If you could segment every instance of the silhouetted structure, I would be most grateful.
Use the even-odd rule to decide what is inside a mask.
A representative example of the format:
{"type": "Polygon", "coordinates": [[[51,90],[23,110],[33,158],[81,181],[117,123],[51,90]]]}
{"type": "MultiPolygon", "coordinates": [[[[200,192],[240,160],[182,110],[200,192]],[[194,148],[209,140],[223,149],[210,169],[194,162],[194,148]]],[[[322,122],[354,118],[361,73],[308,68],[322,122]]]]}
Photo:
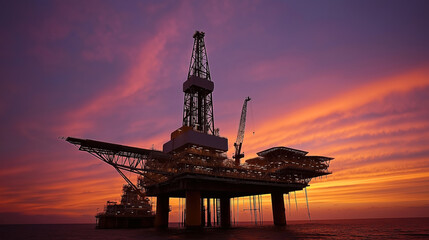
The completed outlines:
{"type": "Polygon", "coordinates": [[[235,159],[235,163],[237,166],[241,164],[240,159],[244,157],[244,153],[241,153],[242,146],[244,138],[245,128],[246,117],[247,111],[247,102],[251,100],[250,97],[247,97],[244,101],[242,109],[238,131],[236,142],[234,143],[235,151],[234,156],[233,154],[233,159],[235,159]]]}
{"type": "Polygon", "coordinates": [[[212,98],[212,94],[214,87],[214,85],[211,79],[206,51],[204,40],[204,32],[197,32],[193,35],[194,43],[187,80],[183,85],[183,91],[185,92],[183,118],[183,126],[188,126],[196,129],[201,132],[215,134],[212,98]]]}
{"type": "MultiPolygon", "coordinates": [[[[230,199],[234,197],[247,196],[263,194],[271,194],[274,224],[280,226],[286,224],[284,201],[283,194],[304,189],[308,185],[312,178],[330,174],[328,170],[331,157],[307,156],[307,152],[285,147],[275,147],[259,152],[258,157],[247,160],[244,164],[240,164],[242,139],[238,142],[239,148],[235,155],[236,162],[227,158],[228,140],[219,136],[219,130],[214,128],[212,97],[214,86],[210,75],[204,41],[204,33],[197,31],[194,35],[194,44],[188,76],[183,85],[185,96],[182,126],[171,133],[171,139],[163,145],[163,152],[91,140],[68,137],[66,141],[79,146],[79,150],[86,151],[114,167],[129,184],[138,189],[121,171],[125,170],[142,175],[142,181],[139,185],[144,188],[146,196],[157,196],[155,227],[168,227],[169,197],[176,197],[186,198],[185,227],[200,227],[205,225],[205,212],[203,200],[207,198],[207,226],[211,225],[210,199],[220,199],[212,202],[216,205],[216,216],[220,215],[221,227],[229,227],[231,223],[230,210],[230,199]]],[[[244,132],[244,121],[240,121],[238,140],[240,136],[240,128],[244,132]]],[[[244,119],[245,121],[245,107],[249,99],[243,104],[244,119]]]]}
{"type": "Polygon", "coordinates": [[[97,213],[96,218],[96,228],[131,228],[154,227],[154,222],[155,216],[152,210],[152,206],[148,198],[141,194],[142,193],[139,189],[135,189],[130,185],[127,184],[123,186],[123,192],[120,203],[109,201],[106,204],[103,212],[97,213]]]}

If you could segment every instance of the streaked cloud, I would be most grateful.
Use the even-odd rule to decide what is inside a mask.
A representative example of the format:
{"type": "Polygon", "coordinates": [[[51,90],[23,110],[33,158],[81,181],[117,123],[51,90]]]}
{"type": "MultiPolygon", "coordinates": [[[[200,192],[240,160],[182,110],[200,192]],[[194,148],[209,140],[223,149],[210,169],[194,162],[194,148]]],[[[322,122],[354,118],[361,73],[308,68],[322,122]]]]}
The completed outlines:
{"type": "MultiPolygon", "coordinates": [[[[261,150],[280,145],[306,150],[310,154],[334,157],[330,169],[335,173],[326,178],[313,180],[308,188],[310,208],[313,218],[398,217],[429,216],[428,168],[429,148],[429,64],[429,36],[424,30],[429,20],[421,3],[389,2],[389,7],[380,11],[371,3],[317,3],[310,5],[298,2],[267,3],[258,1],[230,2],[209,1],[163,2],[150,1],[121,3],[111,2],[47,2],[43,4],[27,2],[7,3],[9,7],[0,9],[3,17],[0,44],[1,67],[0,96],[1,131],[0,190],[0,214],[14,223],[33,221],[46,223],[51,219],[62,222],[92,222],[97,208],[101,209],[105,201],[119,199],[123,181],[113,168],[57,138],[71,136],[95,139],[140,147],[161,149],[169,134],[181,125],[183,98],[181,87],[186,75],[192,48],[192,35],[195,30],[205,31],[207,48],[212,77],[215,83],[214,101],[215,123],[232,146],[236,135],[242,102],[246,96],[251,96],[246,133],[243,147],[247,158],[261,150]]],[[[306,219],[306,206],[303,192],[297,192],[299,211],[288,209],[288,219],[306,219]]],[[[269,196],[263,196],[264,219],[270,219],[271,209],[269,196]]],[[[172,199],[171,219],[178,220],[177,199],[172,199]]],[[[242,219],[249,218],[249,212],[241,212],[242,219]]]]}

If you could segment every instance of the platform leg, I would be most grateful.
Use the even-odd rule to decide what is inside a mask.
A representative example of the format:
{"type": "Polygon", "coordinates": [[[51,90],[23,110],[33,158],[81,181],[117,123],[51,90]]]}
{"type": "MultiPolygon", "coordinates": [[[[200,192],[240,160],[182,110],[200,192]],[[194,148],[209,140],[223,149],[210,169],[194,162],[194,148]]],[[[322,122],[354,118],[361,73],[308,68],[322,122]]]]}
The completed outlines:
{"type": "Polygon", "coordinates": [[[272,208],[274,225],[277,226],[285,226],[286,224],[285,206],[284,203],[283,193],[271,193],[272,208]]]}
{"type": "Polygon", "coordinates": [[[221,227],[225,228],[229,228],[231,226],[230,205],[230,199],[229,197],[225,197],[220,199],[221,217],[221,227]]]}
{"type": "Polygon", "coordinates": [[[200,203],[201,207],[201,226],[204,227],[205,225],[205,213],[204,202],[204,198],[201,198],[201,205],[200,203]]]}
{"type": "Polygon", "coordinates": [[[187,228],[196,228],[201,227],[201,208],[200,203],[201,205],[200,197],[201,195],[199,191],[187,191],[186,194],[186,218],[185,223],[187,228]]]}
{"type": "Polygon", "coordinates": [[[207,198],[207,227],[211,227],[212,226],[211,223],[211,211],[210,202],[210,198],[207,198]]]}
{"type": "Polygon", "coordinates": [[[160,228],[168,228],[169,207],[169,197],[167,196],[157,196],[156,214],[155,219],[155,227],[160,228]]]}

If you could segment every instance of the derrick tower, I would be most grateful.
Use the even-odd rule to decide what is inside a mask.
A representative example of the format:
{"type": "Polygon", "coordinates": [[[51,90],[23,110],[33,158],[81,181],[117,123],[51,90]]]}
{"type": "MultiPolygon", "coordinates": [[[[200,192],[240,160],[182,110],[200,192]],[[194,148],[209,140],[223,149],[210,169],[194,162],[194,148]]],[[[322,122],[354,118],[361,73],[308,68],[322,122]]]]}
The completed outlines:
{"type": "Polygon", "coordinates": [[[185,94],[184,99],[183,126],[188,126],[199,131],[215,135],[212,97],[212,93],[214,88],[214,84],[211,80],[206,50],[204,40],[205,33],[203,32],[196,31],[193,36],[194,40],[193,48],[190,65],[188,73],[187,80],[183,85],[183,90],[185,94]]]}
{"type": "Polygon", "coordinates": [[[219,136],[219,130],[214,128],[214,117],[213,110],[212,93],[214,89],[214,84],[211,78],[204,39],[205,33],[197,30],[193,35],[194,41],[190,64],[187,79],[183,84],[184,100],[183,116],[182,127],[171,133],[171,140],[163,145],[163,151],[166,153],[176,152],[191,148],[205,149],[219,153],[227,152],[228,148],[228,139],[219,136]]]}

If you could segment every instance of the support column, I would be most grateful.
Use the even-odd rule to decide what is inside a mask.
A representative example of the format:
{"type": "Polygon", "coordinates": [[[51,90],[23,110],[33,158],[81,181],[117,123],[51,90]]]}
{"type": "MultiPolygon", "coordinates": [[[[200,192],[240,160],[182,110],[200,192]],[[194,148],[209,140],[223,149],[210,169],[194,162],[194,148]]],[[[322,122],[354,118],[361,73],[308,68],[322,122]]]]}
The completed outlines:
{"type": "Polygon", "coordinates": [[[159,196],[161,195],[157,196],[156,214],[155,219],[155,227],[160,228],[168,228],[169,207],[169,197],[167,196],[159,196]]]}
{"type": "Polygon", "coordinates": [[[185,224],[187,228],[196,228],[201,227],[201,216],[200,197],[201,195],[199,191],[187,191],[186,194],[186,215],[185,224]]]}
{"type": "Polygon", "coordinates": [[[211,227],[212,226],[211,223],[211,211],[210,202],[210,198],[207,198],[207,227],[211,227]]]}
{"type": "Polygon", "coordinates": [[[275,193],[271,193],[272,208],[274,225],[277,226],[285,226],[286,224],[286,219],[284,202],[283,193],[279,193],[277,192],[275,193]]]}
{"type": "Polygon", "coordinates": [[[205,225],[205,213],[204,202],[204,198],[201,198],[201,226],[204,227],[205,225]]]}
{"type": "Polygon", "coordinates": [[[224,197],[220,199],[220,203],[221,219],[221,227],[225,228],[229,228],[231,226],[230,215],[230,198],[228,197],[224,197]]]}

